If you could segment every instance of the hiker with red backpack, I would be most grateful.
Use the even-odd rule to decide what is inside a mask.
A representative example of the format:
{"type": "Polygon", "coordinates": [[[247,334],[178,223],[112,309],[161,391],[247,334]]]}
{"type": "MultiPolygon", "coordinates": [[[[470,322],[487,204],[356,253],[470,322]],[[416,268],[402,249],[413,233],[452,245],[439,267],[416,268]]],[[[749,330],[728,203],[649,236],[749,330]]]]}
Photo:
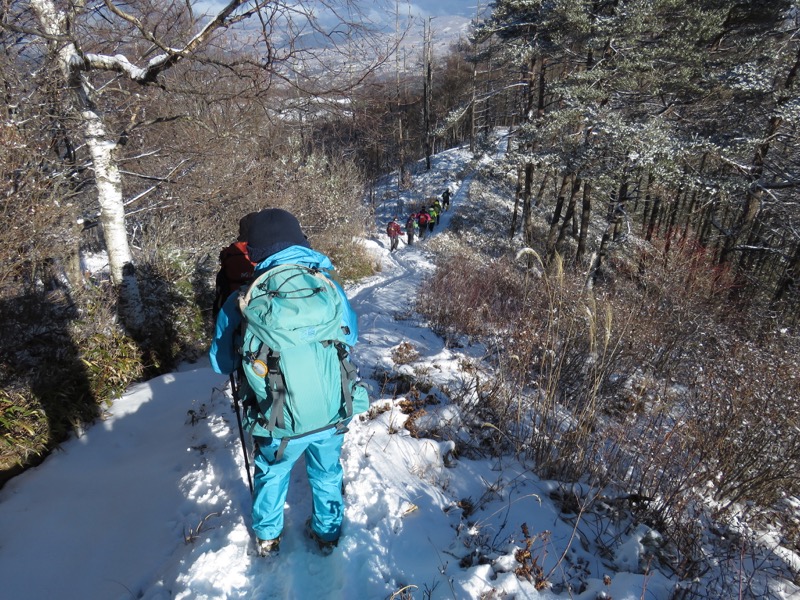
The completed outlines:
{"type": "Polygon", "coordinates": [[[251,213],[239,220],[239,234],[236,242],[232,243],[221,251],[219,256],[220,268],[215,279],[215,298],[213,304],[213,316],[215,320],[224,303],[230,295],[252,279],[255,265],[250,259],[247,250],[247,234],[250,220],[258,213],[251,213]]]}
{"type": "Polygon", "coordinates": [[[339,540],[344,511],[342,491],[343,472],[340,457],[346,427],[353,415],[367,410],[369,402],[365,389],[358,381],[356,367],[349,361],[349,351],[358,338],[357,318],[341,286],[332,277],[333,266],[328,257],[312,249],[295,217],[283,209],[265,209],[254,215],[249,223],[247,251],[255,265],[253,284],[228,297],[219,313],[210,352],[211,366],[219,374],[239,374],[239,386],[232,385],[235,401],[241,396],[245,412],[243,421],[254,442],[254,477],[252,510],[252,524],[260,557],[278,553],[284,524],[284,509],[292,467],[303,455],[312,494],[312,514],[306,522],[306,532],[323,554],[331,553],[339,540]]]}
{"type": "Polygon", "coordinates": [[[428,230],[431,217],[426,208],[422,208],[418,215],[418,222],[420,230],[420,239],[424,239],[428,230]]]}
{"type": "Polygon", "coordinates": [[[400,225],[394,216],[387,226],[386,232],[390,239],[390,252],[394,251],[398,248],[399,238],[402,234],[402,230],[400,225]]]}

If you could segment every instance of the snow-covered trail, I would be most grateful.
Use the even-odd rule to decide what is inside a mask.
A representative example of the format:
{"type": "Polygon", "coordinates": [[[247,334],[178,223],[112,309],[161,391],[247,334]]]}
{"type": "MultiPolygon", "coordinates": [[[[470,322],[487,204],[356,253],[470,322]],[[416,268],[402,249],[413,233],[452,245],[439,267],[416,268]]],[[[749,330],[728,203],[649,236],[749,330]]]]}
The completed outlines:
{"type": "MultiPolygon", "coordinates": [[[[360,317],[360,341],[354,355],[359,364],[382,368],[380,361],[387,351],[403,341],[411,342],[422,355],[443,358],[452,358],[451,354],[445,351],[443,341],[424,326],[409,328],[407,323],[398,322],[413,318],[414,304],[421,281],[434,271],[433,256],[426,246],[430,240],[448,229],[453,215],[466,204],[474,174],[474,168],[459,182],[457,173],[467,160],[465,152],[451,151],[433,157],[431,175],[419,187],[423,189],[422,194],[413,188],[402,194],[398,204],[408,206],[419,202],[419,196],[428,196],[430,191],[437,197],[448,186],[451,191],[450,210],[442,212],[438,225],[422,239],[415,239],[411,246],[407,245],[405,235],[401,236],[398,251],[389,252],[389,240],[384,231],[386,223],[395,215],[405,230],[406,214],[398,214],[395,205],[385,205],[376,211],[377,233],[376,239],[382,259],[381,272],[348,290],[351,303],[360,317]],[[401,330],[403,335],[414,334],[411,339],[402,339],[397,335],[401,330]]],[[[506,145],[504,136],[496,151],[498,155],[505,152],[506,145]]]]}
{"type": "MultiPolygon", "coordinates": [[[[219,599],[398,598],[460,599],[484,597],[557,598],[551,590],[538,591],[514,574],[521,523],[528,523],[539,541],[534,549],[543,569],[565,569],[559,560],[575,533],[548,495],[558,484],[540,481],[513,458],[447,457],[455,442],[413,437],[403,426],[407,418],[390,392],[381,390],[380,373],[398,371],[430,380],[431,394],[445,400],[442,388],[462,375],[458,363],[475,348],[450,349],[422,323],[412,309],[417,287],[433,266],[426,241],[390,254],[383,229],[393,213],[386,205],[377,213],[374,236],[367,241],[383,271],[347,290],[360,317],[361,340],[354,354],[364,377],[374,385],[372,415],[353,419],[343,450],[346,504],[343,534],[337,550],[323,559],[304,536],[304,524],[311,511],[310,492],[301,463],[292,475],[280,556],[267,560],[256,557],[250,527],[250,500],[238,432],[225,377],[215,374],[205,361],[132,387],[110,409],[108,418],[71,440],[39,466],[10,481],[0,493],[0,599],[215,600],[219,599]],[[411,365],[395,365],[391,350],[402,342],[410,342],[421,357],[411,365]]],[[[645,532],[636,531],[615,557],[583,544],[570,547],[570,564],[587,572],[585,590],[568,594],[574,600],[594,600],[607,590],[615,600],[666,599],[668,582],[658,574],[632,574],[645,532]],[[601,574],[620,565],[611,587],[604,585],[601,574]]],[[[434,156],[434,170],[415,176],[415,188],[406,192],[409,204],[452,186],[451,210],[443,215],[434,235],[440,235],[467,200],[471,176],[457,180],[472,158],[463,148],[434,156]]],[[[461,439],[458,409],[443,401],[421,417],[433,426],[446,422],[461,439]]]]}

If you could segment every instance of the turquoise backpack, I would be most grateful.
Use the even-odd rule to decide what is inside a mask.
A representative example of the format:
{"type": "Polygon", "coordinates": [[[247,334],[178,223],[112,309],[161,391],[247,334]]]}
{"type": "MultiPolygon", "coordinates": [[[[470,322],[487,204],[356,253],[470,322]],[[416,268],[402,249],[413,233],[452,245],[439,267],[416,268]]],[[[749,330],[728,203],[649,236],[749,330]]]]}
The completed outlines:
{"type": "Polygon", "coordinates": [[[356,369],[350,359],[343,326],[344,302],[332,280],[321,270],[294,264],[283,264],[274,267],[257,276],[244,295],[240,295],[239,306],[243,318],[242,363],[244,374],[251,391],[248,416],[248,427],[253,435],[283,439],[275,460],[279,460],[288,441],[330,428],[344,429],[351,416],[368,410],[369,403],[367,391],[358,380],[356,369]]]}

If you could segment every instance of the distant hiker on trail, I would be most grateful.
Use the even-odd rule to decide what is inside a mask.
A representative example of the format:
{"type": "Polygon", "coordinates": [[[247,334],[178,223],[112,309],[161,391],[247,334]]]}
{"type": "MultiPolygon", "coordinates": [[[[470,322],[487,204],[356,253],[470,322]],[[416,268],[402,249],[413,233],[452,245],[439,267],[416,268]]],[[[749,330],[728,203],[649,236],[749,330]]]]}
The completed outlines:
{"type": "Polygon", "coordinates": [[[428,228],[430,233],[432,233],[436,224],[438,223],[438,214],[433,206],[428,210],[428,213],[430,218],[428,222],[428,228]]]}
{"type": "Polygon", "coordinates": [[[429,224],[431,220],[431,217],[426,208],[423,208],[418,214],[418,221],[420,232],[420,239],[424,239],[429,228],[429,224]]]}
{"type": "Polygon", "coordinates": [[[436,214],[435,219],[436,225],[438,225],[440,221],[441,211],[442,213],[442,207],[438,199],[434,201],[433,206],[434,211],[435,210],[436,214]]]}
{"type": "Polygon", "coordinates": [[[245,295],[233,294],[227,298],[218,317],[210,352],[211,365],[217,373],[230,375],[238,421],[238,402],[241,397],[244,412],[240,432],[247,467],[247,451],[244,445],[244,428],[251,434],[254,442],[254,472],[252,520],[259,556],[277,554],[284,526],[284,509],[292,467],[303,454],[312,494],[311,516],[306,523],[306,532],[322,553],[331,553],[339,540],[344,511],[342,491],[343,472],[340,457],[346,427],[353,415],[367,410],[369,402],[365,389],[358,383],[356,370],[348,355],[358,336],[357,318],[341,286],[332,279],[333,266],[329,258],[311,248],[295,216],[284,210],[272,208],[256,213],[249,222],[247,251],[255,264],[255,279],[245,295]],[[238,386],[232,373],[238,373],[238,386]]]}
{"type": "Polygon", "coordinates": [[[387,226],[386,232],[390,239],[390,252],[395,251],[398,247],[399,238],[402,233],[401,227],[394,216],[387,226]]]}
{"type": "Polygon", "coordinates": [[[407,243],[409,246],[413,244],[414,237],[419,235],[419,226],[416,213],[412,213],[408,218],[405,225],[407,236],[407,243]]]}
{"type": "Polygon", "coordinates": [[[450,192],[449,187],[445,189],[445,190],[442,194],[442,204],[443,208],[445,211],[449,210],[451,193],[450,192]]]}
{"type": "Polygon", "coordinates": [[[217,274],[215,284],[215,297],[213,305],[213,317],[216,318],[224,303],[230,295],[252,279],[255,265],[250,259],[247,252],[247,237],[249,222],[256,213],[251,213],[239,220],[239,233],[237,241],[222,250],[219,256],[220,268],[217,274]]]}

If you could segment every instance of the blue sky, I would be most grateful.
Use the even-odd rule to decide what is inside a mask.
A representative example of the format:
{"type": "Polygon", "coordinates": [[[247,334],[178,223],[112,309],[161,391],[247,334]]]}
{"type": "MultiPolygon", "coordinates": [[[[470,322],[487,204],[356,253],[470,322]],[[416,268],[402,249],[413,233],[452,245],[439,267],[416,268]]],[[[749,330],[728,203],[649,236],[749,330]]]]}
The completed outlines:
{"type": "MultiPolygon", "coordinates": [[[[446,15],[454,15],[466,17],[474,17],[476,9],[477,0],[416,0],[411,3],[413,12],[427,16],[446,15]]],[[[485,8],[488,4],[488,0],[481,0],[480,5],[485,8]]]]}
{"type": "MultiPolygon", "coordinates": [[[[483,10],[488,6],[489,0],[400,0],[399,5],[401,13],[407,13],[410,9],[412,14],[420,16],[449,16],[474,17],[478,1],[483,10]]],[[[385,10],[392,16],[396,5],[395,0],[355,0],[363,9],[372,13],[381,6],[385,10]]],[[[208,10],[218,9],[227,3],[227,0],[203,0],[197,5],[208,7],[208,10]]],[[[307,6],[311,6],[314,2],[308,2],[307,6]]]]}

